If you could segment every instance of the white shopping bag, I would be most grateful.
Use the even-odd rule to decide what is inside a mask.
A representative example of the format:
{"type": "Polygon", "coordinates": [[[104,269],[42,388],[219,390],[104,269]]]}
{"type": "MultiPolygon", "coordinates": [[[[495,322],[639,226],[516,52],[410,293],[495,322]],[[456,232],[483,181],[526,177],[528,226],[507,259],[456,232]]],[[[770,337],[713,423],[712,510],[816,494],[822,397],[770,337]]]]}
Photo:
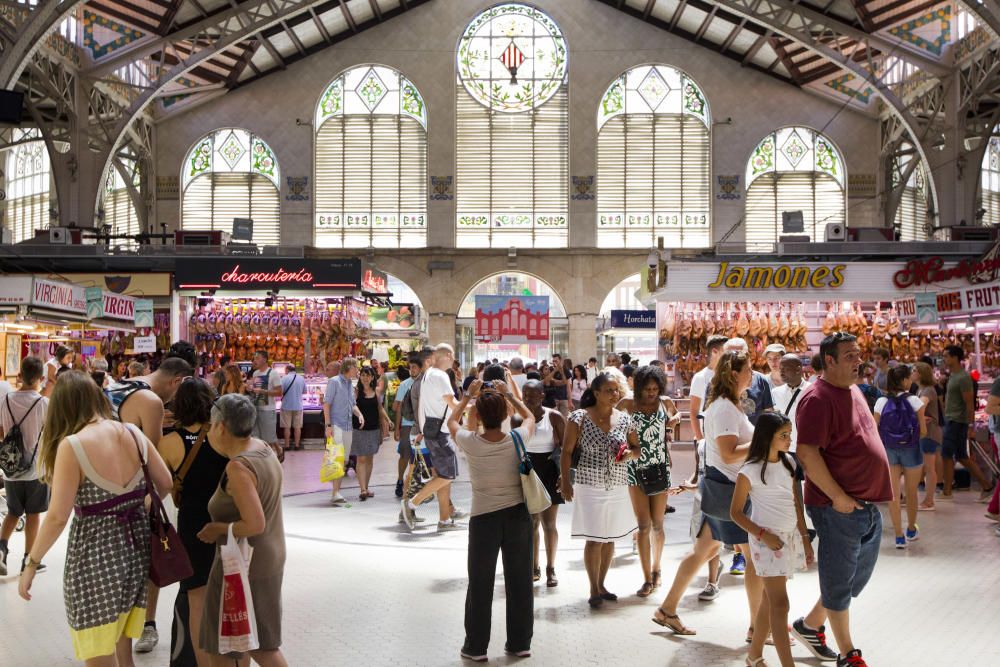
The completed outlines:
{"type": "Polygon", "coordinates": [[[256,650],[259,646],[253,602],[248,577],[249,568],[253,550],[245,539],[239,541],[234,537],[231,524],[229,524],[227,542],[219,548],[224,574],[220,604],[219,645],[219,654],[240,653],[256,650]]]}

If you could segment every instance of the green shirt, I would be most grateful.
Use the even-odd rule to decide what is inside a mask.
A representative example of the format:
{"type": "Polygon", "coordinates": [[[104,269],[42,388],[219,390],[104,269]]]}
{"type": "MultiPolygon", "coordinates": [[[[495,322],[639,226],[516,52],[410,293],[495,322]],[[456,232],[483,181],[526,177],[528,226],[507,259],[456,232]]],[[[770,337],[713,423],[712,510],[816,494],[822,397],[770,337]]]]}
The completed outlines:
{"type": "Polygon", "coordinates": [[[962,370],[952,373],[948,381],[945,399],[945,417],[947,421],[969,425],[969,407],[962,396],[964,392],[972,393],[975,389],[971,378],[967,372],[962,370]]]}

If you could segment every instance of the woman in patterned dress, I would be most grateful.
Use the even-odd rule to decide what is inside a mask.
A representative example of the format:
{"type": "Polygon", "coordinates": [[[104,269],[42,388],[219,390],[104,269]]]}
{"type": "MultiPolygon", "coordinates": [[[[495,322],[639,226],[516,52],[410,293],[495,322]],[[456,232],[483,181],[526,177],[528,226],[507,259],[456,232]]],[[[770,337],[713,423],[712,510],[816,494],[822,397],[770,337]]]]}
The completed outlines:
{"type": "Polygon", "coordinates": [[[20,579],[19,594],[28,601],[36,567],[63,532],[71,514],[76,514],[70,529],[64,575],[64,597],[76,658],[93,667],[132,667],[131,638],[139,638],[143,629],[150,556],[150,532],[144,499],[148,492],[140,460],[146,460],[155,491],[165,496],[171,487],[171,474],[159,455],[139,429],[111,420],[107,399],[91,378],[81,371],[68,371],[61,376],[51,397],[39,455],[41,470],[52,491],[49,510],[20,579]]]}
{"type": "Polygon", "coordinates": [[[648,597],[661,583],[660,561],[665,539],[663,523],[668,501],[667,491],[648,496],[640,483],[639,469],[655,466],[667,466],[667,487],[670,481],[669,468],[671,463],[667,442],[670,427],[679,421],[679,413],[671,400],[665,397],[667,385],[666,375],[657,366],[643,366],[634,375],[634,398],[626,398],[617,406],[631,415],[640,447],[639,459],[627,463],[627,478],[629,494],[638,524],[637,546],[645,581],[637,593],[638,597],[648,597]]]}
{"type": "Polygon", "coordinates": [[[561,494],[566,503],[575,500],[572,523],[572,538],[585,539],[584,558],[590,584],[589,604],[593,609],[601,606],[604,601],[617,601],[617,596],[606,589],[604,582],[614,554],[614,540],[629,536],[636,528],[635,518],[631,510],[627,486],[627,459],[638,457],[639,447],[634,437],[628,438],[633,424],[628,414],[615,408],[621,397],[619,385],[611,375],[604,373],[598,375],[581,399],[581,409],[570,414],[565,430],[561,459],[561,494]],[[575,479],[570,474],[573,452],[580,449],[575,479]]]}

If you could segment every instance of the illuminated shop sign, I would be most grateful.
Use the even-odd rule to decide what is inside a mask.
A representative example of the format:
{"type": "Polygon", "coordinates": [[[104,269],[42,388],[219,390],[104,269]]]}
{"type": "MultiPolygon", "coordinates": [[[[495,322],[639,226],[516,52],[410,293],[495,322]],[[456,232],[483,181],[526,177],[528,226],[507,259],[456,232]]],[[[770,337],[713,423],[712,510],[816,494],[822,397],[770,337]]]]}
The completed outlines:
{"type": "Polygon", "coordinates": [[[361,289],[362,279],[362,267],[360,259],[293,259],[240,257],[228,260],[187,260],[179,262],[175,274],[175,284],[179,289],[230,290],[262,292],[275,289],[345,291],[356,291],[361,289]]]}
{"type": "Polygon", "coordinates": [[[897,288],[905,288],[946,282],[963,278],[967,279],[971,282],[976,282],[975,277],[985,274],[991,274],[1000,268],[1000,258],[994,258],[978,260],[968,259],[960,261],[952,267],[944,268],[944,258],[935,256],[927,259],[915,259],[908,261],[902,269],[894,274],[893,282],[897,288]]]}
{"type": "Polygon", "coordinates": [[[718,269],[718,274],[713,282],[708,284],[709,289],[765,290],[772,289],[823,289],[838,288],[843,285],[846,265],[821,266],[785,264],[748,266],[721,262],[718,269]]]}

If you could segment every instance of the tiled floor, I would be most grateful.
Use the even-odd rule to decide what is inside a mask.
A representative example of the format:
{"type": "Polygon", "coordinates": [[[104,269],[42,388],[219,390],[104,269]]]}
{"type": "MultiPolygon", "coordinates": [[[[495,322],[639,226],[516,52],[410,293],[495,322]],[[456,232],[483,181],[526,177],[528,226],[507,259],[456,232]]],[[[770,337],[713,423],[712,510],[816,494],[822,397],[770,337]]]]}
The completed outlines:
{"type": "MultiPolygon", "coordinates": [[[[286,468],[288,496],[284,504],[288,552],[284,592],[284,651],[291,665],[456,665],[463,635],[462,622],[465,587],[466,533],[436,534],[431,527],[409,534],[396,523],[398,508],[390,486],[395,477],[391,452],[384,451],[376,465],[377,498],[345,508],[331,509],[316,480],[319,452],[290,453],[286,468]]],[[[1000,542],[971,493],[959,493],[955,502],[939,504],[939,512],[920,514],[923,538],[906,551],[893,550],[888,532],[873,581],[852,609],[855,640],[872,666],[883,667],[954,665],[983,667],[1000,665],[1000,647],[995,634],[1000,613],[1000,542]]],[[[582,562],[582,542],[568,540],[570,511],[563,509],[558,523],[563,535],[558,562],[559,588],[536,587],[534,665],[664,665],[673,666],[742,665],[746,647],[742,641],[748,619],[740,580],[725,574],[722,595],[713,603],[699,603],[695,596],[705,579],[696,579],[680,610],[686,623],[700,631],[696,637],[675,637],[649,621],[660,595],[643,601],[632,594],[642,582],[639,567],[627,541],[621,544],[607,584],[622,600],[595,612],[586,605],[586,578],[582,562]]],[[[51,571],[38,576],[32,603],[17,598],[15,577],[0,578],[0,665],[37,666],[71,664],[72,651],[65,625],[60,582],[64,547],[62,540],[47,559],[51,571]]],[[[663,570],[668,579],[687,546],[690,497],[678,497],[678,512],[668,516],[663,570]]],[[[162,592],[158,618],[164,640],[152,654],[137,657],[137,665],[166,665],[173,589],[162,592]]],[[[794,615],[802,614],[818,596],[816,574],[810,571],[788,583],[794,615]]],[[[498,575],[490,662],[511,665],[518,661],[504,656],[503,585],[498,575]]],[[[468,508],[469,485],[460,481],[455,488],[456,503],[468,508]]],[[[817,664],[801,646],[793,649],[798,664],[817,664]]],[[[689,452],[675,457],[681,468],[692,465],[689,452]]]]}

